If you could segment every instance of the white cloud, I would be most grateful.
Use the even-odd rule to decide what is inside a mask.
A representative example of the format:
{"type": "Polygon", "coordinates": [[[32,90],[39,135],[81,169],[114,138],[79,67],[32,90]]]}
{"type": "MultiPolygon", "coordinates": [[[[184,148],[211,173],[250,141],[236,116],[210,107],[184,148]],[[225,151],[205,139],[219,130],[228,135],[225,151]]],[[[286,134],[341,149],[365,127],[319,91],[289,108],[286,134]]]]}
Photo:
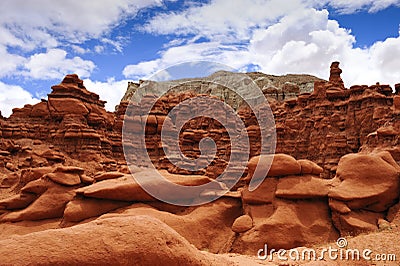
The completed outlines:
{"type": "Polygon", "coordinates": [[[382,42],[375,43],[372,47],[365,51],[363,57],[367,59],[363,65],[363,61],[358,62],[353,62],[355,66],[358,63],[357,67],[361,73],[359,75],[356,81],[360,83],[363,81],[371,84],[376,82],[387,83],[393,85],[400,82],[400,64],[398,58],[400,58],[400,37],[395,38],[389,38],[382,42]],[[365,70],[365,73],[360,71],[365,70]]]}
{"type": "Polygon", "coordinates": [[[395,6],[400,7],[400,0],[350,0],[352,1],[346,0],[306,0],[314,6],[321,7],[325,5],[328,5],[335,9],[340,13],[351,14],[356,12],[365,10],[371,13],[377,12],[381,10],[385,9],[391,6],[395,6]]]}
{"type": "Polygon", "coordinates": [[[78,45],[71,45],[72,50],[76,53],[79,54],[84,54],[89,52],[89,49],[84,48],[78,45]]]}
{"type": "Polygon", "coordinates": [[[34,104],[40,101],[40,100],[33,97],[30,93],[19,86],[6,84],[0,81],[0,108],[1,114],[5,117],[10,116],[13,108],[18,107],[22,107],[26,104],[34,104]]]}
{"type": "Polygon", "coordinates": [[[126,40],[124,39],[127,39],[121,36],[120,36],[115,39],[115,40],[107,38],[102,38],[101,41],[102,43],[107,44],[112,46],[114,50],[119,52],[122,53],[123,49],[123,44],[126,40]]]}
{"type": "Polygon", "coordinates": [[[328,13],[326,10],[318,11],[314,9],[305,9],[289,14],[284,17],[276,24],[265,29],[256,30],[250,43],[249,49],[254,58],[253,62],[259,65],[262,71],[279,74],[292,73],[306,73],[315,74],[327,78],[325,73],[331,61],[335,60],[347,49],[352,49],[354,38],[347,30],[340,28],[337,22],[328,19],[328,13]]]}
{"type": "Polygon", "coordinates": [[[67,52],[63,50],[59,49],[51,49],[44,53],[40,53],[32,55],[28,60],[24,66],[23,75],[36,79],[61,79],[67,74],[71,73],[75,73],[82,77],[88,77],[95,67],[95,64],[91,61],[83,59],[79,57],[67,58],[67,52]]]}
{"type": "MultiPolygon", "coordinates": [[[[123,47],[124,39],[119,37],[112,41],[108,36],[112,29],[128,18],[136,15],[139,10],[149,7],[163,5],[161,0],[108,0],[86,1],[65,0],[61,2],[49,0],[26,1],[22,0],[1,0],[0,5],[1,14],[0,19],[0,58],[2,58],[2,66],[0,66],[0,76],[12,76],[26,75],[25,71],[21,72],[16,71],[23,60],[27,60],[32,54],[41,50],[49,50],[70,47],[72,52],[82,55],[88,51],[78,45],[88,40],[99,39],[102,43],[112,46],[114,50],[121,52],[123,47]]],[[[34,62],[30,66],[29,77],[36,78],[42,69],[33,70],[34,62]]],[[[73,62],[67,59],[62,65],[73,63],[72,69],[85,61],[78,62],[80,58],[74,58],[73,62]]],[[[87,74],[90,67],[88,64],[83,74],[87,74]]],[[[53,66],[50,71],[57,72],[53,66]]],[[[53,72],[48,76],[55,77],[53,72]]],[[[40,78],[47,75],[43,73],[40,78]]]]}
{"type": "Polygon", "coordinates": [[[84,79],[85,86],[88,90],[98,94],[101,100],[107,101],[105,108],[109,111],[115,111],[115,106],[119,104],[121,100],[127,89],[129,80],[122,80],[116,81],[115,78],[110,78],[106,81],[108,82],[93,81],[89,79],[84,79]]]}
{"type": "Polygon", "coordinates": [[[260,66],[261,71],[274,74],[301,73],[313,74],[326,79],[329,77],[329,65],[332,61],[339,60],[343,71],[342,76],[347,86],[358,84],[374,84],[375,82],[388,83],[392,86],[400,81],[400,63],[396,59],[400,54],[400,37],[388,39],[382,42],[378,42],[369,48],[362,49],[353,47],[355,39],[351,32],[340,27],[337,21],[328,19],[328,14],[325,10],[319,11],[312,9],[308,9],[284,16],[280,22],[265,29],[256,30],[250,43],[249,50],[253,58],[251,62],[260,66]]]}
{"type": "Polygon", "coordinates": [[[224,0],[214,0],[209,3],[201,5],[194,5],[180,13],[174,11],[160,14],[151,19],[143,28],[148,32],[158,34],[167,34],[186,35],[190,34],[197,35],[217,41],[223,42],[227,42],[239,39],[248,38],[252,28],[257,27],[264,27],[270,25],[282,16],[290,12],[303,8],[303,4],[301,0],[249,0],[245,1],[237,0],[228,1],[224,0]]]}
{"type": "Polygon", "coordinates": [[[0,10],[2,10],[2,14],[0,18],[0,28],[8,30],[15,38],[24,41],[17,44],[21,46],[30,49],[40,46],[47,48],[53,48],[56,41],[54,37],[66,41],[81,43],[85,40],[93,38],[98,38],[110,30],[126,17],[135,15],[140,9],[156,5],[160,5],[162,1],[152,0],[115,0],[111,1],[107,0],[87,1],[66,0],[61,3],[57,1],[47,0],[28,1],[20,0],[2,0],[0,3],[0,10]]]}
{"type": "Polygon", "coordinates": [[[127,78],[131,78],[136,80],[141,79],[154,73],[163,68],[163,64],[160,59],[156,59],[156,60],[141,62],[137,64],[133,65],[128,65],[124,68],[123,73],[123,75],[127,78]]]}
{"type": "Polygon", "coordinates": [[[0,77],[4,77],[9,75],[17,70],[17,68],[21,66],[26,60],[24,57],[15,54],[11,54],[7,52],[7,50],[5,46],[0,45],[0,59],[1,57],[0,66],[0,77]]]}
{"type": "Polygon", "coordinates": [[[175,65],[187,62],[194,62],[203,61],[218,62],[226,65],[234,69],[239,69],[249,63],[250,55],[245,47],[229,45],[225,45],[218,42],[204,42],[202,43],[191,43],[179,46],[169,48],[161,53],[160,58],[153,60],[140,62],[137,64],[128,65],[124,68],[123,73],[125,77],[137,80],[140,79],[164,80],[168,78],[174,78],[174,77],[165,72],[164,70],[175,65]],[[164,71],[163,73],[159,71],[164,71]]]}
{"type": "MultiPolygon", "coordinates": [[[[266,21],[257,18],[257,11],[252,19],[245,11],[243,16],[235,16],[236,22],[230,22],[231,15],[229,11],[226,18],[218,20],[207,20],[209,15],[205,11],[214,8],[219,11],[223,2],[217,0],[205,5],[192,7],[181,13],[169,13],[155,17],[147,26],[147,30],[162,34],[166,33],[179,35],[180,41],[167,46],[162,51],[159,58],[149,61],[143,61],[133,65],[126,66],[123,73],[127,77],[147,77],[161,69],[182,62],[202,60],[215,61],[245,71],[247,66],[251,65],[263,72],[273,74],[300,73],[313,74],[325,79],[329,78],[329,66],[332,61],[338,60],[342,62],[341,66],[344,72],[342,76],[347,86],[355,84],[373,84],[378,81],[385,83],[394,84],[400,82],[400,63],[397,59],[400,55],[400,37],[388,39],[382,42],[378,42],[369,48],[354,48],[355,38],[349,30],[340,27],[338,21],[330,20],[327,10],[317,10],[309,6],[299,6],[296,0],[292,1],[297,8],[292,12],[288,11],[275,22],[268,26],[261,25],[267,25],[274,16],[266,17],[266,21]],[[187,33],[198,34],[210,33],[210,36],[218,36],[224,32],[228,33],[235,26],[239,30],[245,27],[249,29],[246,34],[231,35],[232,39],[226,39],[222,41],[212,40],[199,43],[184,42],[180,39],[187,33]],[[251,28],[252,23],[259,23],[257,27],[251,28]],[[195,14],[194,9],[200,13],[195,14]]],[[[358,6],[370,9],[374,6],[383,6],[396,3],[392,1],[358,1],[352,6],[343,1],[336,3],[338,8],[343,7],[354,8],[358,6]]],[[[262,10],[267,10],[273,6],[268,5],[262,10]]],[[[281,14],[276,11],[270,14],[281,14]]],[[[254,2],[249,4],[250,10],[254,2]]]]}
{"type": "Polygon", "coordinates": [[[105,49],[105,47],[101,45],[97,45],[94,47],[94,51],[99,54],[103,52],[105,49]]]}

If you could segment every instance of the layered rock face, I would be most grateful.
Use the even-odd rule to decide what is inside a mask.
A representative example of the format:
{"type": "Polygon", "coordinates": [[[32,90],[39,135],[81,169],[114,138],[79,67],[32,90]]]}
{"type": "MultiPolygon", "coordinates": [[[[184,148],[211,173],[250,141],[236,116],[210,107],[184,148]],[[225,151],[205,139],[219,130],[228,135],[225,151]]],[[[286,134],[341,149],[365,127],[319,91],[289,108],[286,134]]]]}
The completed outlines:
{"type": "MultiPolygon", "coordinates": [[[[120,102],[129,102],[134,97],[137,99],[144,95],[154,93],[154,87],[162,85],[174,93],[189,92],[196,94],[209,94],[222,99],[231,106],[236,109],[242,104],[240,97],[230,89],[223,86],[219,82],[222,78],[234,75],[233,73],[225,71],[219,71],[206,78],[185,79],[163,82],[158,82],[141,80],[139,83],[129,82],[127,90],[120,102]]],[[[314,76],[308,75],[301,75],[291,74],[280,76],[269,75],[259,72],[251,72],[246,74],[248,78],[244,82],[247,86],[250,82],[256,84],[261,90],[267,99],[274,101],[274,100],[283,101],[281,100],[296,98],[299,94],[312,92],[314,87],[314,82],[323,80],[314,76]]]]}
{"type": "Polygon", "coordinates": [[[1,122],[0,134],[3,140],[8,139],[16,140],[21,139],[31,139],[44,141],[55,145],[66,153],[81,157],[85,161],[85,155],[92,153],[96,156],[104,155],[116,158],[121,158],[122,154],[120,144],[120,133],[114,129],[115,119],[113,114],[105,111],[104,106],[105,102],[100,100],[98,95],[89,91],[84,87],[83,82],[76,74],[72,75],[67,75],[60,84],[52,87],[52,92],[48,96],[48,100],[42,100],[42,102],[35,105],[26,105],[22,108],[15,108],[11,117],[1,122]]]}
{"type": "MultiPolygon", "coordinates": [[[[330,178],[334,176],[340,157],[346,154],[360,151],[371,152],[375,149],[388,150],[396,160],[400,162],[399,132],[400,128],[398,84],[394,94],[390,86],[377,84],[372,86],[356,85],[346,89],[340,75],[342,71],[339,66],[339,62],[332,62],[329,81],[315,80],[314,91],[302,93],[297,83],[284,82],[279,90],[271,88],[271,80],[253,73],[248,73],[253,81],[262,89],[264,94],[269,100],[275,121],[277,138],[276,152],[286,153],[298,158],[312,160],[324,167],[323,177],[330,178]],[[277,92],[282,91],[287,95],[292,95],[286,99],[277,92]]],[[[218,89],[212,84],[196,80],[194,84],[189,80],[179,81],[162,84],[167,89],[173,87],[168,96],[162,97],[154,109],[146,126],[160,129],[166,115],[177,105],[184,100],[196,96],[200,93],[206,93],[227,101],[232,106],[238,110],[238,115],[245,124],[249,135],[251,147],[250,157],[259,154],[259,128],[251,109],[242,104],[238,96],[231,92],[218,89]]],[[[218,167],[210,168],[210,176],[223,166],[229,156],[225,151],[230,149],[226,136],[226,130],[221,126],[204,118],[202,121],[193,120],[184,130],[182,145],[182,150],[193,150],[192,145],[196,146],[199,140],[205,137],[211,137],[217,140],[218,154],[218,167]]],[[[151,93],[158,83],[144,81],[140,84],[131,84],[124,98],[126,101],[130,97],[142,97],[147,93],[151,93]]],[[[162,146],[155,144],[160,142],[160,138],[154,138],[149,142],[153,147],[151,153],[157,167],[178,171],[165,162],[162,146]]],[[[119,114],[124,113],[127,104],[124,100],[119,107],[119,114]]],[[[146,122],[137,116],[133,119],[137,123],[142,122],[142,128],[146,122]]],[[[140,105],[146,105],[146,96],[141,101],[140,105]]],[[[160,133],[153,130],[152,134],[156,135],[160,133]]],[[[197,112],[192,107],[191,112],[197,112]]]]}
{"type": "MultiPolygon", "coordinates": [[[[371,152],[375,149],[384,149],[390,152],[396,161],[400,161],[399,134],[400,96],[393,93],[388,85],[354,86],[346,90],[340,77],[341,70],[338,62],[334,62],[331,67],[330,82],[316,80],[314,93],[299,93],[302,80],[294,79],[300,85],[292,86],[290,83],[253,73],[248,74],[252,80],[266,91],[270,84],[279,84],[286,94],[292,92],[299,97],[283,101],[271,101],[270,105],[275,119],[277,139],[276,151],[288,154],[301,159],[309,159],[324,167],[324,177],[333,177],[340,157],[348,153],[360,151],[371,152]]],[[[48,100],[33,106],[28,105],[20,109],[15,109],[12,117],[1,121],[1,134],[3,139],[19,139],[26,138],[42,140],[57,146],[61,151],[78,156],[85,153],[100,154],[112,161],[123,161],[123,152],[121,142],[121,132],[126,109],[128,102],[122,101],[114,114],[105,112],[103,102],[94,94],[87,91],[82,82],[76,75],[68,75],[60,85],[53,86],[53,92],[49,95],[48,100]]],[[[259,154],[259,131],[257,123],[252,117],[252,112],[243,105],[238,95],[221,86],[217,86],[209,82],[186,80],[181,86],[182,81],[165,83],[166,88],[175,87],[172,91],[158,100],[146,122],[142,120],[144,114],[137,114],[126,121],[137,127],[146,127],[146,137],[147,149],[156,166],[177,173],[189,173],[173,167],[166,159],[160,142],[160,130],[168,113],[180,102],[203,93],[211,94],[218,98],[227,99],[229,104],[238,109],[238,115],[244,122],[250,137],[251,150],[250,157],[259,154]]],[[[192,158],[199,156],[198,145],[201,139],[208,136],[217,141],[217,158],[206,171],[208,176],[217,176],[230,157],[229,142],[225,129],[218,123],[206,118],[194,119],[183,128],[184,134],[180,135],[181,149],[192,158]]],[[[146,101],[151,101],[151,95],[144,96],[154,90],[155,82],[144,81],[140,84],[131,83],[124,99],[128,99],[136,91],[135,97],[142,97],[140,105],[146,105],[146,101]]],[[[211,79],[217,81],[228,74],[220,73],[211,79]]],[[[249,80],[242,80],[242,86],[244,91],[249,80]]],[[[81,156],[84,161],[91,156],[81,156]]],[[[283,100],[282,96],[275,99],[283,100]]]]}
{"type": "Polygon", "coordinates": [[[360,86],[356,85],[346,90],[340,77],[341,72],[337,62],[333,62],[331,68],[330,82],[316,82],[313,94],[302,94],[295,100],[287,101],[279,105],[272,106],[275,116],[277,135],[277,152],[286,153],[296,157],[312,160],[325,168],[324,177],[334,177],[340,157],[348,153],[358,152],[360,150],[371,152],[376,148],[390,151],[396,161],[400,161],[399,144],[400,121],[399,114],[394,103],[399,96],[393,93],[389,85],[360,86]]]}

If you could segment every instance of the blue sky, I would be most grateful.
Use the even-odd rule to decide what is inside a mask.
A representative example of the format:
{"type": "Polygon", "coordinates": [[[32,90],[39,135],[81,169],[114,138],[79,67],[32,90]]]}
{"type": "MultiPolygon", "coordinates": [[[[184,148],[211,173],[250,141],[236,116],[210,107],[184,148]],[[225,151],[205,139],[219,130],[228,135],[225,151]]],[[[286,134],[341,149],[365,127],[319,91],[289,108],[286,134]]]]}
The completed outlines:
{"type": "MultiPolygon", "coordinates": [[[[330,61],[340,60],[346,86],[357,84],[373,84],[377,81],[393,85],[400,82],[400,39],[399,35],[400,13],[400,0],[244,0],[185,1],[181,0],[84,0],[80,1],[70,0],[59,1],[45,0],[28,1],[16,0],[1,0],[0,5],[0,110],[4,116],[9,116],[13,107],[21,107],[26,103],[34,104],[51,92],[51,85],[58,84],[65,75],[71,73],[79,74],[88,89],[99,94],[102,99],[108,101],[106,108],[111,111],[125,92],[128,81],[150,78],[159,71],[183,62],[200,61],[213,61],[239,71],[261,71],[269,74],[306,73],[328,78],[330,61]]],[[[197,76],[207,73],[175,68],[163,72],[162,78],[171,79],[186,76],[197,76]]]]}

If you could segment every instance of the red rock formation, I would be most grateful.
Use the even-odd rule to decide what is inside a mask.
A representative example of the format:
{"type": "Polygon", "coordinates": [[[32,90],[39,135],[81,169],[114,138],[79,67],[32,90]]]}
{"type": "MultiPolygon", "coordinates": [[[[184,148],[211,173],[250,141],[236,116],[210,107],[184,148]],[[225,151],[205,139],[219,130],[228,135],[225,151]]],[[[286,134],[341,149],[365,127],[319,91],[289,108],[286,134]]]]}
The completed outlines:
{"type": "Polygon", "coordinates": [[[342,235],[353,234],[370,231],[374,231],[378,229],[378,220],[384,218],[388,209],[398,201],[400,190],[400,166],[396,163],[388,152],[382,152],[377,154],[348,154],[340,159],[336,175],[333,181],[335,185],[328,193],[330,206],[332,210],[332,218],[335,225],[340,231],[342,235]]]}
{"type": "Polygon", "coordinates": [[[319,177],[322,169],[310,161],[298,161],[289,155],[278,154],[273,157],[265,156],[257,156],[249,161],[249,175],[246,179],[266,177],[254,171],[257,164],[262,168],[272,160],[271,169],[262,184],[255,190],[250,192],[246,186],[241,192],[243,209],[244,213],[252,219],[253,226],[242,231],[238,236],[232,249],[233,251],[252,255],[257,248],[267,243],[269,248],[280,249],[280,248],[289,249],[295,246],[331,241],[337,239],[338,233],[331,221],[328,203],[328,193],[332,185],[331,180],[325,180],[319,177]],[[301,165],[306,165],[310,166],[302,171],[301,165]],[[314,168],[315,175],[308,173],[313,171],[314,168]]]}
{"type": "MultiPolygon", "coordinates": [[[[400,104],[398,104],[398,96],[392,93],[389,86],[384,85],[362,86],[353,86],[348,90],[344,88],[340,75],[341,71],[337,61],[331,64],[330,82],[318,81],[312,94],[303,94],[298,97],[281,103],[275,102],[271,105],[275,118],[277,137],[277,152],[285,153],[303,159],[309,159],[324,167],[324,177],[333,177],[340,157],[350,152],[371,151],[376,148],[389,150],[396,160],[400,161],[400,150],[398,140],[400,104]],[[385,128],[394,128],[390,132],[385,128]]],[[[104,102],[99,100],[98,96],[86,90],[81,80],[75,75],[68,75],[61,84],[53,86],[49,99],[33,106],[27,105],[23,108],[15,110],[11,118],[3,121],[0,132],[5,139],[29,138],[42,140],[55,145],[62,151],[86,161],[102,154],[102,161],[123,159],[123,152],[121,144],[121,133],[124,116],[128,103],[122,101],[114,115],[104,111],[104,102]]],[[[206,174],[214,178],[222,173],[230,157],[229,139],[226,132],[218,122],[203,118],[194,119],[183,128],[184,132],[180,137],[182,152],[190,158],[196,158],[200,155],[198,145],[201,138],[210,137],[216,141],[217,156],[206,169],[193,172],[173,166],[166,158],[160,142],[160,129],[165,123],[169,124],[171,134],[176,134],[173,123],[165,117],[176,105],[186,99],[197,95],[193,92],[180,93],[176,90],[157,101],[147,121],[143,121],[143,114],[134,114],[127,117],[125,123],[131,125],[133,133],[146,126],[146,138],[147,150],[153,162],[157,167],[181,174],[206,174]]],[[[246,125],[249,134],[251,146],[251,157],[260,152],[259,130],[251,111],[242,106],[238,113],[246,125]]],[[[133,155],[138,155],[137,165],[141,165],[140,154],[135,154],[139,150],[138,138],[132,142],[133,155]]],[[[141,105],[152,100],[152,96],[144,96],[141,105]]],[[[190,162],[184,162],[190,169],[190,162]]]]}
{"type": "MultiPolygon", "coordinates": [[[[164,189],[147,171],[143,171],[143,148],[148,153],[153,163],[167,178],[178,184],[192,186],[208,183],[215,184],[215,191],[199,191],[197,196],[206,198],[223,190],[224,185],[212,180],[224,171],[231,157],[243,156],[243,150],[231,150],[230,142],[241,140],[228,138],[227,130],[236,125],[221,113],[217,115],[228,124],[227,128],[222,128],[222,123],[206,117],[198,117],[187,122],[179,133],[175,122],[194,110],[190,101],[197,93],[175,91],[159,98],[148,116],[140,111],[140,106],[152,105],[155,95],[144,95],[137,109],[128,109],[128,102],[121,102],[115,113],[106,112],[98,95],[87,91],[82,82],[76,75],[67,75],[60,85],[53,86],[47,101],[14,110],[10,119],[0,118],[0,203],[0,222],[12,222],[58,218],[63,220],[61,226],[73,225],[103,215],[122,217],[144,214],[162,220],[199,249],[208,249],[213,253],[233,251],[252,255],[266,243],[272,248],[290,248],[335,240],[337,236],[376,230],[397,219],[399,194],[400,128],[400,101],[388,85],[352,86],[349,90],[344,87],[338,62],[331,65],[331,76],[328,82],[316,81],[314,92],[281,102],[275,100],[271,105],[275,118],[277,137],[277,154],[257,156],[260,152],[260,129],[253,112],[245,105],[236,112],[246,127],[250,142],[250,159],[243,178],[232,190],[216,201],[203,206],[177,207],[161,202],[150,195],[129,175],[129,169],[135,171],[134,175],[147,175],[150,184],[160,190],[164,189]],[[170,145],[172,137],[179,137],[179,147],[184,155],[191,159],[200,159],[202,139],[211,138],[215,141],[216,157],[206,156],[198,163],[211,163],[204,169],[196,169],[194,161],[172,156],[167,159],[163,148],[176,149],[170,145]],[[123,126],[130,130],[131,142],[127,147],[132,164],[128,170],[122,151],[121,132],[123,126]],[[266,178],[256,190],[250,191],[247,184],[253,176],[257,179],[266,178]],[[171,118],[166,115],[183,100],[189,101],[171,118]],[[167,134],[168,142],[161,144],[160,134],[163,126],[167,134]],[[144,141],[140,137],[140,130],[147,132],[144,141]],[[261,165],[261,171],[255,171],[255,165],[261,165]],[[268,173],[264,171],[267,167],[273,163],[268,173]],[[200,233],[193,234],[193,227],[200,233]],[[384,149],[387,153],[375,153],[384,149]],[[105,214],[116,210],[117,214],[105,214]],[[359,154],[345,155],[360,151],[359,154]]],[[[173,191],[163,191],[170,197],[183,197],[192,200],[193,195],[179,195],[173,191]]],[[[230,174],[240,170],[233,167],[220,181],[230,183],[230,174]]],[[[297,87],[287,84],[285,91],[297,91],[297,87]]]]}
{"type": "Polygon", "coordinates": [[[105,111],[104,107],[105,101],[100,100],[98,95],[87,90],[76,74],[71,75],[67,75],[59,85],[52,86],[52,92],[48,96],[48,100],[44,100],[36,105],[26,105],[22,108],[15,108],[10,118],[2,122],[1,131],[2,137],[8,139],[18,139],[27,138],[37,140],[42,140],[55,145],[64,152],[84,160],[90,158],[85,155],[91,153],[97,155],[113,156],[115,158],[121,158],[122,154],[120,142],[120,132],[113,129],[115,119],[113,114],[105,111]]]}
{"type": "Polygon", "coordinates": [[[342,71],[339,67],[339,62],[335,61],[337,62],[332,62],[330,69],[330,73],[329,82],[333,85],[338,87],[342,89],[344,89],[344,83],[340,76],[342,72],[342,71]]]}
{"type": "MultiPolygon", "coordinates": [[[[360,86],[356,85],[346,89],[340,76],[341,72],[338,61],[331,64],[330,82],[316,81],[313,94],[302,94],[296,99],[291,99],[280,103],[276,102],[272,103],[271,107],[275,117],[277,140],[276,152],[288,154],[298,158],[311,160],[324,167],[324,178],[333,177],[340,157],[348,153],[363,151],[370,152],[375,149],[388,150],[396,160],[400,162],[400,152],[399,139],[400,125],[399,121],[400,107],[398,96],[392,93],[390,86],[386,85],[360,86]]],[[[197,148],[198,140],[205,137],[212,137],[216,142],[218,156],[205,171],[207,175],[214,177],[219,175],[229,160],[229,141],[222,127],[203,118],[204,121],[194,120],[185,128],[186,132],[182,136],[181,148],[184,152],[190,152],[190,156],[196,158],[199,154],[197,148]],[[209,125],[204,127],[204,123],[209,125]]],[[[177,173],[189,173],[177,167],[173,167],[169,161],[164,159],[164,153],[160,144],[159,132],[155,132],[155,123],[148,120],[148,130],[152,129],[146,137],[149,151],[154,164],[158,167],[177,173]]],[[[248,130],[251,146],[251,157],[258,154],[260,150],[259,141],[259,129],[250,109],[244,106],[237,112],[244,122],[248,130]]],[[[166,114],[176,105],[184,99],[195,96],[194,94],[179,94],[173,93],[162,98],[150,118],[154,121],[164,122],[166,114]]],[[[144,122],[137,116],[131,120],[139,124],[144,122]]],[[[157,123],[158,130],[162,126],[157,123]]]]}
{"type": "Polygon", "coordinates": [[[277,146],[276,151],[292,155],[298,158],[308,159],[316,162],[325,169],[324,177],[333,177],[340,157],[348,153],[357,152],[361,149],[367,152],[376,148],[390,151],[395,160],[400,161],[400,155],[398,142],[400,125],[394,102],[396,98],[391,91],[390,87],[386,85],[360,86],[352,86],[349,90],[341,87],[340,70],[333,64],[330,82],[316,82],[314,92],[310,94],[302,94],[296,100],[273,106],[277,133],[277,146]],[[389,128],[391,124],[394,130],[381,130],[380,138],[375,132],[381,127],[389,128]]]}
{"type": "Polygon", "coordinates": [[[44,265],[86,265],[90,264],[125,265],[129,264],[140,265],[158,265],[162,262],[171,265],[231,265],[229,261],[222,257],[217,259],[210,255],[201,252],[175,231],[159,220],[146,216],[132,216],[123,218],[108,218],[77,226],[58,230],[51,230],[23,236],[14,236],[9,239],[0,241],[0,256],[4,265],[24,265],[28,262],[44,265]]]}

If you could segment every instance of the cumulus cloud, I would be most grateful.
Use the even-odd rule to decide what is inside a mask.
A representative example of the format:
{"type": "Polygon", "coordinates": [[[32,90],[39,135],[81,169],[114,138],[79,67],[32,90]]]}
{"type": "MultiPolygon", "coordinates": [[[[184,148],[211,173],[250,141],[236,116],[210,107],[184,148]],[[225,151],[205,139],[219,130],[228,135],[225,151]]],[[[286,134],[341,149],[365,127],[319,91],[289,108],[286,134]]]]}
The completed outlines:
{"type": "Polygon", "coordinates": [[[82,77],[88,77],[92,71],[95,67],[95,64],[91,61],[83,59],[79,57],[67,58],[67,52],[63,50],[59,49],[51,49],[44,53],[40,53],[32,55],[27,61],[24,66],[24,70],[23,75],[31,78],[44,80],[47,79],[61,79],[68,73],[75,73],[82,77]]]}
{"type": "MultiPolygon", "coordinates": [[[[110,46],[116,51],[121,52],[124,42],[123,38],[109,39],[108,34],[125,19],[136,15],[139,10],[149,7],[163,5],[161,0],[108,0],[86,1],[64,0],[61,5],[58,1],[44,0],[31,1],[15,0],[1,0],[0,5],[1,14],[0,19],[0,55],[2,62],[0,69],[1,76],[27,76],[25,70],[19,72],[18,66],[22,65],[23,59],[30,61],[28,76],[33,78],[45,76],[36,74],[43,70],[43,65],[35,61],[36,55],[29,59],[33,53],[44,50],[51,50],[69,47],[73,53],[83,54],[89,51],[78,45],[92,39],[98,39],[100,43],[110,46]],[[39,69],[32,69],[36,64],[39,69]]],[[[85,69],[82,74],[87,74],[91,66],[87,65],[85,61],[75,57],[72,61],[65,57],[62,68],[71,63],[73,68],[80,64],[86,64],[85,69]]],[[[51,67],[49,76],[56,77],[54,67],[51,67]]],[[[49,56],[54,55],[53,51],[49,56]]],[[[57,57],[58,60],[62,55],[57,57]]]]}
{"type": "Polygon", "coordinates": [[[128,87],[128,80],[115,80],[115,78],[110,78],[105,82],[97,81],[93,81],[89,79],[83,79],[86,88],[90,91],[97,93],[100,97],[101,100],[107,101],[105,108],[109,111],[115,111],[115,106],[119,104],[128,87]]]}
{"type": "Polygon", "coordinates": [[[75,45],[71,45],[72,50],[76,53],[79,54],[84,54],[89,52],[89,49],[85,48],[81,47],[83,46],[75,45]]]}
{"type": "Polygon", "coordinates": [[[350,30],[341,27],[337,21],[329,19],[329,14],[325,7],[329,6],[340,12],[356,12],[360,10],[365,10],[372,12],[386,8],[391,5],[399,5],[400,1],[390,0],[373,1],[369,0],[340,1],[289,0],[277,3],[271,0],[233,1],[215,0],[205,4],[191,6],[181,12],[168,12],[157,15],[145,26],[145,30],[154,34],[171,34],[179,38],[179,42],[170,42],[156,59],[126,66],[123,73],[127,77],[147,76],[159,70],[171,65],[192,60],[205,60],[216,61],[240,70],[247,71],[255,69],[272,74],[301,73],[313,74],[325,79],[329,78],[329,66],[332,61],[339,60],[344,71],[343,76],[347,86],[363,83],[370,84],[379,81],[392,84],[399,82],[400,70],[398,60],[400,37],[388,39],[363,49],[354,47],[355,39],[350,30]],[[185,42],[181,40],[185,38],[192,40],[185,42]],[[224,14],[224,17],[215,13],[224,14]]]}
{"type": "Polygon", "coordinates": [[[65,41],[80,43],[91,38],[98,38],[118,24],[123,18],[135,15],[140,9],[151,6],[161,5],[161,1],[155,0],[110,0],[85,1],[65,0],[61,5],[58,1],[44,0],[31,1],[15,0],[4,0],[0,2],[0,10],[2,10],[2,15],[0,18],[0,27],[3,31],[7,31],[15,40],[16,44],[27,49],[31,49],[40,46],[47,48],[52,48],[57,42],[56,38],[65,41]]]}
{"type": "Polygon", "coordinates": [[[16,71],[18,67],[20,67],[26,60],[25,58],[19,55],[13,54],[8,53],[6,47],[1,45],[0,46],[0,56],[1,60],[0,67],[0,78],[3,77],[7,76],[16,71]]]}
{"type": "Polygon", "coordinates": [[[201,36],[215,41],[228,42],[240,39],[248,38],[252,28],[263,27],[270,25],[283,15],[296,10],[304,6],[301,0],[250,0],[244,1],[236,0],[232,1],[220,0],[214,0],[201,5],[194,5],[179,13],[173,11],[159,14],[154,17],[144,26],[144,30],[151,33],[160,34],[170,34],[187,35],[191,34],[201,36]]]}
{"type": "Polygon", "coordinates": [[[0,81],[0,100],[1,114],[5,117],[9,117],[12,113],[12,109],[16,107],[22,107],[26,104],[34,104],[40,101],[39,99],[33,97],[30,93],[19,86],[6,84],[0,81]]]}
{"type": "Polygon", "coordinates": [[[338,59],[346,49],[351,49],[355,40],[348,30],[340,28],[339,24],[335,21],[328,19],[328,12],[325,10],[320,11],[313,9],[305,9],[288,15],[284,17],[277,23],[265,29],[256,30],[250,42],[249,49],[254,58],[254,62],[260,66],[261,71],[265,71],[282,74],[289,73],[309,73],[321,76],[326,77],[324,73],[329,66],[330,61],[338,59]]]}
{"type": "Polygon", "coordinates": [[[350,14],[360,11],[364,11],[365,10],[371,13],[377,12],[381,10],[385,9],[391,6],[395,6],[400,7],[400,0],[354,0],[350,1],[346,0],[308,0],[313,6],[322,7],[328,5],[333,8],[337,10],[339,13],[350,14]]]}
{"type": "Polygon", "coordinates": [[[137,64],[125,66],[124,71],[123,69],[123,74],[125,77],[134,79],[139,80],[137,79],[142,79],[146,76],[149,76],[154,73],[163,68],[163,64],[161,60],[160,59],[156,59],[156,60],[141,62],[137,64]]]}
{"type": "Polygon", "coordinates": [[[204,42],[200,43],[191,43],[169,48],[161,53],[160,58],[153,60],[140,62],[137,64],[128,65],[124,68],[123,73],[126,78],[131,78],[136,80],[141,79],[157,79],[164,80],[174,77],[165,72],[165,69],[187,62],[194,62],[203,61],[218,62],[228,66],[232,69],[240,69],[244,66],[249,63],[250,58],[250,54],[245,46],[225,45],[219,42],[204,42]]]}

